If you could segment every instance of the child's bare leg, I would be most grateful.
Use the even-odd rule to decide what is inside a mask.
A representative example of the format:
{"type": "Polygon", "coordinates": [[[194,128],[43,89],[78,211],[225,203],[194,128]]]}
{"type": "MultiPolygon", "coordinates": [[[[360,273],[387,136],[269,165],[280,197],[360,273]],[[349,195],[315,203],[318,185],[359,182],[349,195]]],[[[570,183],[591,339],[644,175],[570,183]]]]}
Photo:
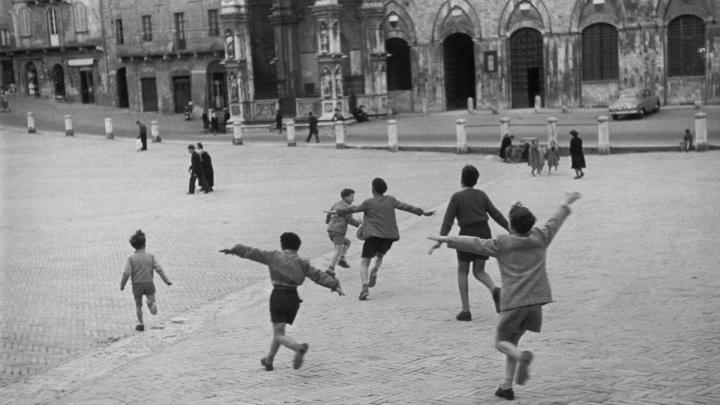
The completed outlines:
{"type": "Polygon", "coordinates": [[[462,310],[464,312],[469,312],[469,305],[468,288],[469,290],[468,279],[470,262],[464,261],[458,261],[458,271],[457,275],[458,281],[458,287],[460,295],[462,310]]]}
{"type": "Polygon", "coordinates": [[[382,264],[384,256],[378,255],[375,258],[375,264],[372,271],[377,272],[380,268],[382,264]]]}
{"type": "Polygon", "coordinates": [[[334,247],[334,252],[330,262],[329,269],[333,270],[337,264],[339,260],[342,255],[342,246],[344,245],[340,245],[334,244],[333,249],[334,247]]]}
{"type": "Polygon", "coordinates": [[[143,318],[142,303],[138,304],[140,305],[136,305],[136,313],[139,325],[144,325],[143,318]]]}
{"type": "Polygon", "coordinates": [[[271,360],[274,357],[278,350],[280,345],[284,346],[294,351],[298,351],[301,347],[294,339],[290,337],[285,334],[285,323],[273,323],[273,331],[274,335],[273,338],[274,344],[271,344],[270,351],[267,358],[271,360]]]}
{"type": "Polygon", "coordinates": [[[367,287],[369,275],[368,274],[368,269],[370,264],[371,258],[367,258],[363,257],[362,259],[361,257],[360,270],[360,274],[361,282],[364,289],[366,285],[367,287]]]}
{"type": "Polygon", "coordinates": [[[150,295],[147,295],[147,305],[151,314],[154,315],[158,314],[157,313],[157,308],[154,294],[150,295]]]}
{"type": "MultiPolygon", "coordinates": [[[[496,341],[496,349],[507,355],[506,364],[506,373],[505,380],[503,384],[503,389],[511,388],[516,371],[516,367],[519,362],[524,362],[523,366],[525,375],[524,378],[527,379],[527,367],[532,359],[532,354],[528,351],[522,351],[516,346],[525,330],[521,330],[512,336],[511,340],[500,340],[496,341]]],[[[522,385],[526,382],[521,380],[520,374],[518,375],[518,383],[522,385]]]]}
{"type": "Polygon", "coordinates": [[[505,390],[512,388],[516,369],[517,361],[513,358],[507,354],[506,359],[506,367],[505,378],[501,387],[505,390]]]}
{"type": "Polygon", "coordinates": [[[340,246],[340,254],[339,258],[341,259],[345,259],[345,257],[346,253],[350,246],[350,244],[345,243],[340,246]]]}
{"type": "Polygon", "coordinates": [[[486,260],[478,259],[473,261],[473,274],[476,279],[486,286],[491,293],[493,292],[496,287],[495,283],[489,275],[485,272],[485,268],[486,260]]]}

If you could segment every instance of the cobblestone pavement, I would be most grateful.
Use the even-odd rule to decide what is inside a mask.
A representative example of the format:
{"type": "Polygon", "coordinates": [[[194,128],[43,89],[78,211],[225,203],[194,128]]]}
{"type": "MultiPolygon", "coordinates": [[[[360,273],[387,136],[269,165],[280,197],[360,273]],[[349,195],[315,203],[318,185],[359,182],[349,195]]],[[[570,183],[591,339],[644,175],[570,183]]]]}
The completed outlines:
{"type": "MultiPolygon", "coordinates": [[[[720,255],[713,236],[720,223],[716,207],[720,197],[720,152],[589,156],[586,177],[575,181],[564,157],[559,175],[531,177],[526,165],[507,165],[487,156],[281,147],[274,145],[206,145],[216,165],[217,192],[207,195],[186,196],[188,157],[184,142],[151,143],[148,152],[134,153],[132,140],[48,134],[32,135],[7,130],[0,135],[2,194],[2,384],[2,403],[106,404],[151,401],[162,403],[213,403],[462,404],[503,403],[492,395],[503,376],[504,359],[492,346],[496,316],[488,293],[477,283],[470,284],[474,322],[462,323],[453,320],[458,308],[454,252],[445,248],[428,257],[429,242],[424,237],[438,231],[442,217],[421,218],[399,214],[402,238],[390,251],[368,302],[358,302],[359,241],[354,243],[348,258],[354,268],[338,273],[347,295],[341,298],[308,281],[300,292],[304,302],[290,335],[311,344],[304,368],[292,371],[290,352],[281,348],[272,373],[262,371],[258,361],[266,352],[271,331],[266,306],[270,287],[264,267],[215,252],[238,242],[273,249],[282,230],[296,230],[304,240],[301,253],[323,267],[330,251],[322,216],[344,186],[356,189],[358,202],[369,196],[369,182],[376,175],[388,179],[390,195],[442,214],[447,198],[458,189],[460,167],[470,162],[481,171],[480,185],[503,212],[519,199],[542,220],[550,214],[564,191],[578,190],[584,195],[549,250],[548,267],[556,302],[545,307],[544,332],[525,336],[520,344],[536,353],[529,385],[515,388],[518,404],[712,404],[720,402],[719,283],[715,274],[720,255]],[[160,315],[150,319],[148,332],[133,333],[134,313],[130,294],[117,289],[122,266],[131,249],[125,240],[138,227],[148,232],[148,250],[159,257],[175,285],[158,288],[160,315]]],[[[490,260],[486,271],[498,281],[497,264],[490,260]]]]}
{"type": "MultiPolygon", "coordinates": [[[[500,139],[499,118],[506,116],[510,118],[510,129],[518,141],[524,137],[546,138],[547,119],[551,116],[556,116],[560,146],[567,147],[569,140],[568,130],[576,128],[583,138],[586,147],[597,147],[597,115],[607,115],[607,108],[573,109],[570,113],[563,113],[558,109],[542,109],[537,113],[529,109],[506,110],[494,115],[487,111],[478,111],[470,116],[463,110],[435,113],[424,116],[420,114],[399,114],[392,117],[397,123],[400,146],[437,145],[454,146],[456,142],[455,133],[455,121],[461,118],[467,121],[466,131],[468,145],[472,147],[498,147],[500,139]]],[[[230,143],[231,134],[202,134],[201,123],[197,115],[193,121],[185,121],[183,114],[164,115],[150,112],[145,113],[92,104],[58,103],[47,99],[23,96],[9,98],[14,110],[10,113],[0,113],[0,126],[27,128],[27,111],[34,111],[37,131],[64,131],[64,115],[72,115],[75,132],[82,134],[104,135],[104,117],[113,118],[114,136],[119,137],[137,137],[137,119],[147,124],[154,120],[158,122],[161,137],[166,140],[214,140],[230,143]]],[[[610,140],[613,147],[645,146],[650,145],[677,147],[686,127],[694,131],[694,115],[699,111],[690,106],[667,106],[660,111],[641,120],[627,119],[609,122],[610,140]]],[[[377,117],[368,122],[349,126],[346,131],[346,143],[351,146],[387,146],[387,117],[377,117]]],[[[707,115],[708,140],[711,145],[720,145],[720,106],[708,105],[701,108],[707,115]]],[[[257,128],[245,132],[243,138],[246,143],[287,143],[286,133],[279,135],[264,128],[257,128]]],[[[324,145],[332,145],[335,141],[329,127],[320,127],[320,139],[324,145]]],[[[303,145],[307,135],[307,126],[297,131],[296,140],[303,145]]]]}

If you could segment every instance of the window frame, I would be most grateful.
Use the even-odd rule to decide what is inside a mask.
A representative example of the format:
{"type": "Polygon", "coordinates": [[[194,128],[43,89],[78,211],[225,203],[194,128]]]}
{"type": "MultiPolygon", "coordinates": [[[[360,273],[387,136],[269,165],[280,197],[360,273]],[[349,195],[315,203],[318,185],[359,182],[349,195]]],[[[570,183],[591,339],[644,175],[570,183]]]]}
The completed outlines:
{"type": "Polygon", "coordinates": [[[84,33],[88,32],[88,28],[87,13],[85,6],[81,3],[73,3],[72,8],[72,17],[76,33],[84,33]]]}
{"type": "Polygon", "coordinates": [[[582,75],[582,81],[586,82],[599,81],[610,81],[619,80],[620,75],[619,62],[619,40],[617,27],[611,24],[602,22],[589,25],[583,29],[581,33],[582,75]]]}
{"type": "Polygon", "coordinates": [[[182,50],[186,48],[185,25],[185,21],[184,18],[185,12],[176,12],[173,17],[174,23],[174,37],[176,44],[176,48],[182,50]]]}
{"type": "Polygon", "coordinates": [[[142,15],[141,19],[142,25],[142,42],[153,42],[152,24],[152,20],[151,15],[142,15]]]}
{"type": "Polygon", "coordinates": [[[121,18],[117,18],[116,20],[115,18],[115,28],[116,44],[120,44],[118,45],[124,44],[124,28],[123,21],[121,18]]]}
{"type": "Polygon", "coordinates": [[[220,36],[219,15],[218,9],[210,9],[207,11],[208,19],[208,36],[213,37],[220,36]]]}
{"type": "Polygon", "coordinates": [[[19,33],[21,37],[31,37],[32,33],[31,10],[27,7],[22,7],[18,12],[19,29],[19,33]]]}
{"type": "Polygon", "coordinates": [[[706,75],[707,69],[707,28],[705,23],[702,18],[692,14],[684,14],[675,18],[668,23],[666,32],[667,49],[666,53],[667,57],[667,76],[672,77],[695,76],[702,76],[706,75]],[[697,53],[702,53],[702,55],[692,55],[691,49],[697,49],[697,53]],[[679,31],[674,32],[677,26],[679,31]],[[692,30],[698,30],[694,32],[687,32],[692,30]]]}

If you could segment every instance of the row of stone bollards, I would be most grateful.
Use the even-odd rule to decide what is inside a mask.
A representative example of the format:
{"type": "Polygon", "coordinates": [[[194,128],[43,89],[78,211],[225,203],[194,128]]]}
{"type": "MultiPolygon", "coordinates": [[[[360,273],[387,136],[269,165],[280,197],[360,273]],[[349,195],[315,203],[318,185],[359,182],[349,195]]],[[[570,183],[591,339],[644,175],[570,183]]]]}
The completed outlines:
{"type": "MultiPolygon", "coordinates": [[[[159,131],[159,126],[157,120],[151,121],[150,132],[151,138],[153,142],[161,142],[159,131]]],[[[64,116],[65,136],[74,136],[72,116],[68,114],[64,116]]],[[[114,139],[113,126],[112,118],[108,117],[104,119],[105,135],[107,139],[114,139]]],[[[27,129],[28,133],[35,133],[36,131],[34,116],[33,112],[27,112],[27,129]]]]}

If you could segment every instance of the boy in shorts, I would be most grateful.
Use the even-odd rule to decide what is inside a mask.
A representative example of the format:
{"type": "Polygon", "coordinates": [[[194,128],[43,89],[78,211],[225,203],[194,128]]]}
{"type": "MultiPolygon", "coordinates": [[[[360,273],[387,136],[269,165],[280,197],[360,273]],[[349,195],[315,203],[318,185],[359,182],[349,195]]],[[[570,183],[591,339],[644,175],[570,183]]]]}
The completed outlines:
{"type": "MultiPolygon", "coordinates": [[[[328,274],[334,277],[336,276],[334,269],[337,264],[345,268],[349,268],[349,264],[345,261],[345,255],[351,243],[346,236],[348,224],[358,227],[361,223],[353,218],[352,214],[341,216],[334,214],[327,214],[325,222],[328,226],[327,231],[334,248],[334,253],[327,271],[328,274]]],[[[354,200],[354,190],[346,188],[341,191],[341,200],[332,205],[330,212],[350,207],[354,200]]]]}
{"type": "Polygon", "coordinates": [[[496,349],[506,355],[506,369],[505,380],[495,393],[496,396],[509,400],[515,399],[512,385],[517,367],[517,383],[524,386],[529,376],[529,366],[533,359],[533,352],[519,350],[517,346],[519,340],[526,331],[540,332],[542,323],[542,305],[553,301],[545,266],[547,248],[570,213],[569,205],[580,198],[580,193],[574,192],[567,195],[559,208],[543,227],[534,227],[535,217],[528,209],[517,203],[510,209],[510,235],[500,235],[493,239],[484,239],[468,236],[431,236],[430,239],[440,242],[446,242],[450,248],[496,257],[502,278],[501,312],[496,335],[496,349]]]}
{"type": "Polygon", "coordinates": [[[136,326],[136,331],[144,331],[142,304],[143,295],[144,295],[150,312],[153,316],[157,314],[157,308],[155,298],[155,286],[153,282],[154,271],[158,273],[162,279],[168,286],[172,285],[154,255],[145,252],[146,242],[145,234],[141,230],[137,230],[129,239],[131,246],[136,249],[135,253],[130,256],[127,261],[123,272],[120,286],[120,290],[123,291],[127,282],[131,278],[133,294],[136,306],[136,311],[138,322],[136,326]]]}
{"type": "Polygon", "coordinates": [[[260,360],[266,371],[273,371],[273,360],[281,345],[293,350],[295,354],[292,368],[299,369],[302,365],[304,356],[309,347],[307,343],[300,344],[285,334],[286,325],[293,323],[302,301],[297,294],[297,287],[303,284],[305,278],[308,277],[316,283],[326,287],[340,295],[344,295],[338,280],[315,268],[306,259],[300,258],[297,252],[301,244],[299,236],[294,233],[286,232],[280,236],[281,251],[266,251],[238,244],[232,248],[219,250],[222,253],[231,254],[267,265],[269,269],[273,290],[270,297],[270,312],[273,325],[273,335],[268,355],[260,360]]]}
{"type": "Polygon", "coordinates": [[[435,211],[427,211],[399,201],[393,197],[384,195],[387,190],[387,183],[382,178],[375,178],[372,182],[372,191],[373,197],[364,201],[360,206],[355,206],[327,213],[342,216],[356,212],[365,212],[362,227],[362,237],[365,241],[363,246],[360,273],[362,289],[358,300],[367,300],[369,293],[369,287],[374,287],[376,283],[377,273],[382,263],[383,257],[391,247],[394,241],[399,240],[399,232],[395,215],[395,209],[407,211],[417,215],[429,216],[433,215],[435,211]],[[368,272],[370,261],[375,256],[375,264],[368,278],[368,272]]]}

